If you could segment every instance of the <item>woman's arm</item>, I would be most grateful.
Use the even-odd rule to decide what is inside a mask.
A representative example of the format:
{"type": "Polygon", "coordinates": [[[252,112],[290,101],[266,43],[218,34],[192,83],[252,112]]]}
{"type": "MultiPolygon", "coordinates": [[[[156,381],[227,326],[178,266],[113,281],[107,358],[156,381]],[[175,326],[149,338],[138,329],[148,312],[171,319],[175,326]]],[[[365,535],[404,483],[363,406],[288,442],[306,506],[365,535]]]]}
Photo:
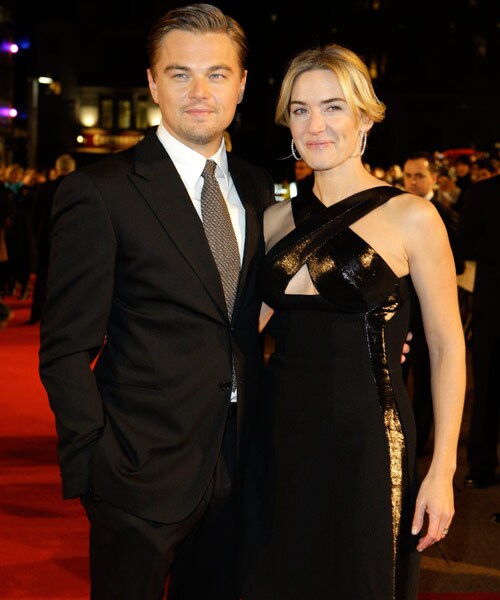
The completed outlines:
{"type": "Polygon", "coordinates": [[[411,276],[420,302],[425,333],[429,351],[431,371],[431,384],[435,430],[433,455],[430,467],[422,483],[418,494],[412,528],[414,534],[423,530],[425,513],[428,517],[427,531],[423,531],[417,548],[419,552],[445,536],[454,515],[453,478],[456,468],[457,449],[462,417],[465,392],[466,365],[465,360],[465,345],[458,304],[458,294],[455,270],[452,253],[444,224],[433,206],[418,199],[418,203],[412,200],[405,224],[406,248],[411,276]]]}

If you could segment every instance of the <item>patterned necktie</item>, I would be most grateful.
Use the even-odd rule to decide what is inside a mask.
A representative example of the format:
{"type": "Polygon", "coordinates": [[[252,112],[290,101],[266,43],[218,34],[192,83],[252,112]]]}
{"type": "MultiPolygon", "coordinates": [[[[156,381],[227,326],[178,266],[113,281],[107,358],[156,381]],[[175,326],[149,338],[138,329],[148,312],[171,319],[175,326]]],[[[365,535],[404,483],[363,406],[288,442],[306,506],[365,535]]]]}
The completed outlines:
{"type": "Polygon", "coordinates": [[[216,163],[212,160],[207,160],[202,175],[204,181],[201,196],[201,208],[203,225],[212,253],[220,274],[225,297],[228,315],[231,320],[235,300],[240,271],[240,258],[238,245],[227,206],[215,176],[216,163]]]}

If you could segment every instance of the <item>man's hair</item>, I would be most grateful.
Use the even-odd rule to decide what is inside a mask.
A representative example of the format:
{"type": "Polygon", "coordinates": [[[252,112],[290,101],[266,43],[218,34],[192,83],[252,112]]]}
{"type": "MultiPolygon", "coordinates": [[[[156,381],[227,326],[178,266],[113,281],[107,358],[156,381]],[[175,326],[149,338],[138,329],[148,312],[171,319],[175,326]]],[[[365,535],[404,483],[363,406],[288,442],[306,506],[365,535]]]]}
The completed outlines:
{"type": "Polygon", "coordinates": [[[153,24],[149,32],[147,44],[147,51],[150,68],[153,70],[159,55],[164,37],[173,30],[179,30],[194,33],[222,33],[228,35],[236,49],[242,73],[245,69],[248,55],[248,44],[245,32],[236,20],[226,15],[218,8],[212,5],[204,3],[198,3],[170,10],[153,24]]]}
{"type": "Polygon", "coordinates": [[[439,166],[434,159],[433,155],[431,153],[424,151],[418,151],[412,153],[405,158],[405,163],[410,160],[417,160],[422,159],[427,161],[429,166],[429,172],[439,174],[439,166]]]}
{"type": "Polygon", "coordinates": [[[75,170],[76,166],[76,162],[70,154],[62,154],[56,159],[55,163],[55,167],[58,175],[66,175],[75,170]]]}

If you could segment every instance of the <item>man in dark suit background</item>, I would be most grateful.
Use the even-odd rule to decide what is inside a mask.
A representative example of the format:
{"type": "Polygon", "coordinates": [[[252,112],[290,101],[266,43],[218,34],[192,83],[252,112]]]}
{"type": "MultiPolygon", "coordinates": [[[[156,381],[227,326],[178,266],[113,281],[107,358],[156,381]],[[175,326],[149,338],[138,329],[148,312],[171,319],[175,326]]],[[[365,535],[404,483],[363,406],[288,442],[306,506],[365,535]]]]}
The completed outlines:
{"type": "Polygon", "coordinates": [[[264,251],[261,227],[262,210],[274,201],[274,185],[270,174],[226,152],[222,134],[230,124],[245,90],[247,44],[240,25],[210,5],[194,5],[170,11],[153,25],[148,40],[150,90],[162,113],[161,125],[135,147],[78,170],[64,178],[56,194],[52,216],[48,295],[41,323],[40,373],[56,418],[59,457],[64,498],[80,497],[90,522],[91,597],[95,600],[158,600],[170,575],[169,600],[203,598],[232,599],[236,467],[237,459],[244,455],[247,426],[251,420],[261,358],[257,321],[260,304],[256,294],[256,266],[264,251]],[[240,253],[241,269],[235,305],[229,318],[221,278],[203,228],[200,205],[206,159],[216,161],[216,175],[232,221],[240,253]]]}
{"type": "Polygon", "coordinates": [[[472,327],[471,350],[474,394],[467,445],[467,457],[469,469],[464,480],[465,486],[475,488],[485,487],[495,483],[495,472],[498,465],[498,455],[497,451],[500,422],[500,394],[498,390],[498,379],[496,355],[500,342],[500,313],[499,309],[500,289],[500,255],[498,249],[498,241],[500,233],[500,175],[474,183],[463,193],[463,206],[459,224],[458,241],[458,249],[463,258],[476,261],[476,273],[472,299],[472,327]]]}

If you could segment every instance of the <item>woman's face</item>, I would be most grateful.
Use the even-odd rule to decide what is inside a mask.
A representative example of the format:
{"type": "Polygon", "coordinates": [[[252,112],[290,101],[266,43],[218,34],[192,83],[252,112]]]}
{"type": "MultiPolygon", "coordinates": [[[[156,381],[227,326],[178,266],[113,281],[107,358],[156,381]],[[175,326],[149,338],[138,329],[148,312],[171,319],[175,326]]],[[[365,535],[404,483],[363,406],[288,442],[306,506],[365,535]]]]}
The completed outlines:
{"type": "Polygon", "coordinates": [[[337,167],[353,157],[359,157],[360,128],[369,130],[371,123],[364,127],[365,118],[356,123],[356,116],[349,107],[336,75],[328,70],[313,70],[301,74],[296,80],[292,89],[290,107],[290,128],[297,150],[304,160],[316,171],[331,169],[337,167]]]}

